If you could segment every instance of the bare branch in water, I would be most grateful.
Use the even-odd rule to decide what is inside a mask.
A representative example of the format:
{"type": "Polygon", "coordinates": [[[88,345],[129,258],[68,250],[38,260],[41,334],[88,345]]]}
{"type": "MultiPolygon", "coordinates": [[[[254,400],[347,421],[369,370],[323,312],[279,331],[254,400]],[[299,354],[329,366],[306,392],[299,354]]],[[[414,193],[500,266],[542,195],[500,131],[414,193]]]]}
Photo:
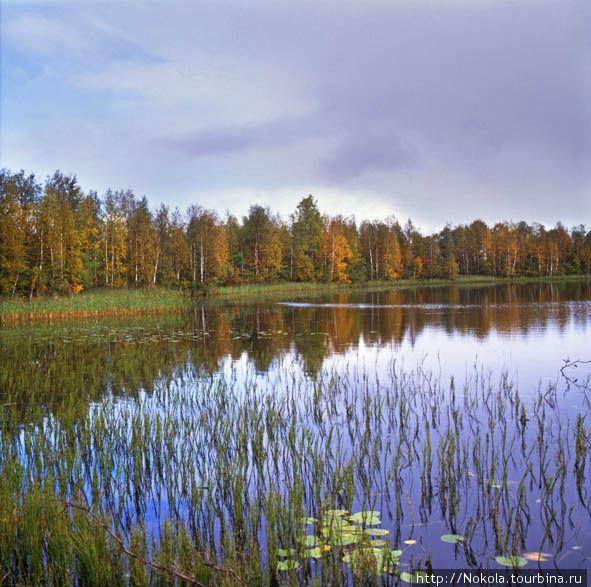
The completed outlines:
{"type": "Polygon", "coordinates": [[[580,365],[591,364],[591,360],[584,361],[579,359],[572,361],[568,359],[563,359],[563,365],[560,369],[561,374],[569,385],[574,385],[579,388],[584,388],[588,387],[588,380],[583,383],[578,383],[578,378],[568,375],[565,371],[571,368],[576,368],[580,365]]]}

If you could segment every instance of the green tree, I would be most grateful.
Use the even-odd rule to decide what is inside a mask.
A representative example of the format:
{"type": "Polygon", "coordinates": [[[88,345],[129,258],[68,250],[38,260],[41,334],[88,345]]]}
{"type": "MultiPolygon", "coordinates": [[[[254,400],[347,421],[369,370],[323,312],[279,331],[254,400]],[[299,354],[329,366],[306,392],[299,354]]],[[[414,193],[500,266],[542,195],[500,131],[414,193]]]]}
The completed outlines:
{"type": "Polygon", "coordinates": [[[280,268],[281,252],[280,246],[275,237],[275,232],[269,209],[258,205],[254,205],[250,207],[248,216],[243,218],[242,234],[244,246],[244,255],[248,264],[253,272],[256,281],[268,276],[270,272],[277,274],[280,268]]]}
{"type": "Polygon", "coordinates": [[[325,275],[326,279],[331,282],[346,283],[350,281],[349,274],[350,266],[353,260],[353,254],[346,235],[347,221],[341,216],[330,218],[325,215],[321,246],[324,259],[325,275]]]}
{"type": "Polygon", "coordinates": [[[223,279],[226,266],[230,259],[226,231],[219,221],[215,212],[198,207],[193,206],[188,210],[189,220],[187,234],[193,283],[206,284],[219,281],[223,279]]]}
{"type": "Polygon", "coordinates": [[[323,222],[315,200],[311,194],[301,200],[296,209],[293,225],[293,251],[292,256],[293,270],[291,274],[296,280],[303,281],[314,280],[323,229],[323,222]]]}
{"type": "Polygon", "coordinates": [[[2,174],[0,178],[0,292],[14,294],[17,288],[18,282],[26,268],[26,232],[25,213],[17,198],[9,185],[10,179],[2,174]]]}

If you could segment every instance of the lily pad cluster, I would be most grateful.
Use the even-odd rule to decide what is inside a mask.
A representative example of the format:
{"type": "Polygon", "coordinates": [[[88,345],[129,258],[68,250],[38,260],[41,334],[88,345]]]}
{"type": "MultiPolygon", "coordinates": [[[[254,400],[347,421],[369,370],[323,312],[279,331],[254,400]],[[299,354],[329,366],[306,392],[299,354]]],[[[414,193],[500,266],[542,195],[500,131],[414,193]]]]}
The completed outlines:
{"type": "MultiPolygon", "coordinates": [[[[389,542],[383,538],[389,534],[389,530],[377,527],[381,524],[380,512],[370,510],[353,513],[343,509],[330,509],[323,512],[319,519],[308,517],[300,518],[299,522],[304,529],[313,524],[313,532],[300,535],[298,539],[298,548],[278,549],[277,554],[281,557],[292,557],[297,554],[300,558],[309,558],[320,559],[334,550],[340,553],[344,561],[349,564],[352,570],[373,569],[379,573],[386,572],[392,564],[396,564],[402,554],[402,550],[394,550],[389,547],[389,542]]],[[[299,568],[300,562],[294,558],[288,558],[277,563],[277,570],[287,571],[299,568]]]]}
{"type": "MultiPolygon", "coordinates": [[[[389,530],[378,527],[381,523],[380,513],[376,511],[362,511],[352,514],[344,509],[330,509],[323,512],[320,519],[308,517],[300,518],[299,523],[304,530],[312,524],[314,530],[310,533],[303,533],[298,537],[298,548],[277,549],[277,554],[285,559],[277,563],[277,570],[284,571],[295,570],[301,566],[299,560],[307,558],[320,559],[332,551],[337,551],[354,572],[372,571],[379,574],[392,571],[392,567],[398,567],[403,551],[391,548],[389,542],[382,538],[389,534],[389,530]]],[[[523,556],[495,556],[496,562],[504,567],[524,567],[529,559],[545,563],[551,555],[539,552],[523,553],[523,556]]],[[[402,580],[411,584],[423,582],[423,571],[403,572],[395,568],[393,572],[402,580]]],[[[465,537],[458,534],[443,534],[440,538],[442,542],[453,545],[465,543],[465,537]]],[[[408,545],[416,544],[416,540],[411,539],[403,541],[408,545]]]]}

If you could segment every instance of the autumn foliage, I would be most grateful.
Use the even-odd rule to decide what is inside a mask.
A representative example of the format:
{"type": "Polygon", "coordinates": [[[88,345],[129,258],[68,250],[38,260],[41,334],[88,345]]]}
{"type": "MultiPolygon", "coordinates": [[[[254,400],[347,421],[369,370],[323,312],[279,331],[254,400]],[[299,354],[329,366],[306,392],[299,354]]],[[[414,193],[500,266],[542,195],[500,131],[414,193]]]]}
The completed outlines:
{"type": "Polygon", "coordinates": [[[313,196],[304,197],[287,220],[261,205],[253,205],[241,220],[228,213],[222,218],[217,212],[193,205],[185,212],[162,205],[157,210],[151,210],[145,197],[139,198],[130,190],[108,191],[100,197],[94,192],[84,193],[75,177],[56,172],[41,185],[34,176],[2,170],[0,174],[0,294],[30,296],[55,292],[73,294],[96,287],[138,287],[156,285],[199,288],[211,285],[283,281],[322,281],[339,283],[406,278],[454,278],[461,274],[508,277],[583,274],[591,274],[591,232],[581,225],[569,230],[559,223],[550,230],[539,224],[500,222],[490,226],[478,219],[469,225],[447,226],[440,232],[423,236],[410,220],[403,226],[394,218],[357,223],[352,217],[322,215],[313,196]]]}

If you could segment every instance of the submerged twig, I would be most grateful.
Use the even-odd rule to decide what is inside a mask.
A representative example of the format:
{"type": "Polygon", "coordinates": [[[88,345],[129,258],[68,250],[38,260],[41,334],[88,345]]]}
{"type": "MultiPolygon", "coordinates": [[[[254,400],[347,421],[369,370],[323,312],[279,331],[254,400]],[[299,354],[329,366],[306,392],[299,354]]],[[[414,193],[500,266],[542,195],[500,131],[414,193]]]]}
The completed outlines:
{"type": "Polygon", "coordinates": [[[570,376],[565,373],[565,370],[569,368],[576,368],[580,365],[591,364],[591,360],[584,361],[582,360],[576,360],[572,361],[568,359],[563,359],[563,365],[560,369],[561,374],[569,385],[572,384],[580,388],[584,388],[588,387],[588,381],[585,383],[578,383],[578,378],[570,376]]]}

